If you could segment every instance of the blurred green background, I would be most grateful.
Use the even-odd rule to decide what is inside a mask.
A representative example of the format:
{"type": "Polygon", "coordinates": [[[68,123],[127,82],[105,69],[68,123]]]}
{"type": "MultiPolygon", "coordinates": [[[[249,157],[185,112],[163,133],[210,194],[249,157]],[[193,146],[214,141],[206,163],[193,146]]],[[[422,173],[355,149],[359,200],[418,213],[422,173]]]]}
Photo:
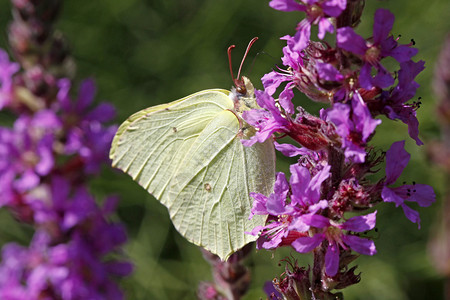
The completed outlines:
{"type": "MultiPolygon", "coordinates": [[[[70,41],[78,67],[78,79],[94,77],[98,85],[98,100],[108,100],[118,108],[118,124],[134,112],[153,105],[171,101],[201,90],[211,88],[229,88],[232,84],[229,73],[226,48],[233,43],[237,46],[233,54],[234,68],[238,67],[243,52],[249,40],[256,35],[260,38],[252,50],[243,71],[258,88],[262,87],[258,79],[280,62],[281,50],[284,44],[278,37],[294,33],[295,26],[304,15],[298,12],[284,13],[269,9],[268,1],[198,0],[72,0],[65,2],[60,20],[57,25],[70,41]]],[[[373,144],[386,150],[393,141],[407,139],[407,150],[412,153],[412,159],[401,181],[414,181],[434,185],[439,200],[432,208],[419,209],[422,220],[422,230],[408,221],[401,210],[387,204],[378,208],[378,236],[376,242],[378,253],[375,257],[362,257],[357,260],[362,278],[361,283],[344,290],[345,299],[444,299],[443,280],[432,267],[427,250],[427,242],[436,229],[445,182],[443,172],[426,158],[426,145],[419,148],[407,137],[407,127],[401,123],[386,120],[378,131],[373,144]]],[[[129,299],[194,299],[196,288],[200,280],[211,280],[209,265],[202,259],[200,251],[181,237],[171,225],[166,209],[127,176],[106,167],[101,177],[92,181],[92,191],[100,197],[110,194],[120,194],[121,200],[116,218],[126,223],[130,240],[124,251],[137,266],[134,275],[120,283],[129,299]]],[[[417,95],[422,97],[423,106],[419,111],[421,137],[426,143],[440,137],[435,112],[436,99],[431,90],[433,67],[444,37],[450,30],[450,0],[368,1],[358,32],[367,37],[371,35],[374,11],[379,7],[389,8],[396,16],[393,33],[402,35],[403,44],[413,38],[420,53],[414,58],[426,60],[426,70],[417,78],[421,86],[417,95]]],[[[310,262],[310,256],[295,254],[290,248],[275,252],[261,251],[252,255],[247,262],[253,271],[253,283],[246,299],[265,299],[262,289],[263,283],[282,273],[284,268],[277,265],[280,259],[292,254],[303,264],[310,262]]],[[[0,244],[15,240],[25,245],[32,231],[15,223],[4,209],[0,214],[0,244]]],[[[0,1],[0,47],[7,48],[6,27],[11,18],[9,1],[0,1]]],[[[298,93],[295,103],[315,112],[318,107],[298,93]]],[[[277,168],[285,171],[289,162],[283,161],[277,168]]]]}

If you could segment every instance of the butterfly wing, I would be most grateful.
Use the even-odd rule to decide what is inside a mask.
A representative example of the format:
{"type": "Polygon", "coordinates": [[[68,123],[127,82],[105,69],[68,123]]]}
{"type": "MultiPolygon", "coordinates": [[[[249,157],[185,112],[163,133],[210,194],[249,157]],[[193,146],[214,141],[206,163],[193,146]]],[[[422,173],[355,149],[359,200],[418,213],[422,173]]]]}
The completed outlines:
{"type": "Polygon", "coordinates": [[[190,241],[209,250],[224,259],[256,238],[244,233],[265,222],[258,216],[251,220],[248,219],[252,203],[248,192],[270,193],[274,177],[274,152],[272,143],[257,144],[251,147],[243,147],[238,136],[240,125],[236,115],[229,110],[233,108],[233,103],[228,96],[229,92],[225,90],[206,90],[168,104],[151,107],[135,114],[121,125],[113,141],[110,155],[114,166],[129,174],[136,181],[167,207],[175,227],[182,235],[190,241]]]}

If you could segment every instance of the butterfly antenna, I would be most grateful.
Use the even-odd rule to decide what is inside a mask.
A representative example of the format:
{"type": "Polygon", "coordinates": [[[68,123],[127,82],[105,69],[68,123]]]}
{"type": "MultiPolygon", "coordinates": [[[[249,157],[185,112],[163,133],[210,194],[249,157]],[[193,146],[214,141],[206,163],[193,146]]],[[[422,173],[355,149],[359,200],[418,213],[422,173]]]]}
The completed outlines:
{"type": "Polygon", "coordinates": [[[240,77],[240,72],[241,74],[242,67],[247,55],[248,55],[249,51],[252,46],[258,39],[258,37],[254,37],[249,43],[243,57],[238,71],[237,78],[235,78],[233,72],[232,67],[231,50],[235,48],[235,44],[228,47],[227,54],[228,52],[229,65],[231,76],[232,79],[237,91],[241,94],[246,94],[247,92],[245,85],[243,81],[240,77]]]}
{"type": "Polygon", "coordinates": [[[236,80],[235,80],[233,72],[232,65],[231,52],[233,48],[234,50],[235,46],[236,45],[231,45],[230,47],[229,45],[227,52],[228,54],[229,66],[231,77],[233,81],[234,84],[236,80]]]}
{"type": "Polygon", "coordinates": [[[240,75],[243,64],[249,51],[252,46],[258,39],[258,37],[254,37],[249,43],[242,59],[241,62],[238,72],[237,78],[238,80],[240,79],[240,75]]]}

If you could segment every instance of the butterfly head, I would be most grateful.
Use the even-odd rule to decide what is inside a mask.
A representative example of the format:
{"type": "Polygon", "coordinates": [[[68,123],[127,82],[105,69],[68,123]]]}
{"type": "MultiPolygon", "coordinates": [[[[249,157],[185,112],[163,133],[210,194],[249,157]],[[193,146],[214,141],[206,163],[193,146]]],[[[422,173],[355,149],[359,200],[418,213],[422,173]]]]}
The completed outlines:
{"type": "Polygon", "coordinates": [[[244,76],[240,76],[241,71],[243,63],[250,49],[255,42],[259,38],[255,37],[249,43],[246,50],[242,60],[238,71],[237,78],[234,78],[233,69],[232,71],[231,53],[232,49],[236,47],[232,44],[228,49],[229,64],[231,76],[233,80],[234,86],[231,91],[230,96],[234,103],[234,107],[236,112],[241,113],[246,110],[255,108],[259,108],[256,102],[254,94],[254,86],[248,78],[244,76]]]}
{"type": "Polygon", "coordinates": [[[246,110],[255,109],[260,109],[259,105],[257,104],[254,92],[254,87],[250,80],[246,77],[242,75],[241,85],[235,85],[231,90],[230,97],[234,103],[234,108],[236,112],[241,113],[246,110]]]}

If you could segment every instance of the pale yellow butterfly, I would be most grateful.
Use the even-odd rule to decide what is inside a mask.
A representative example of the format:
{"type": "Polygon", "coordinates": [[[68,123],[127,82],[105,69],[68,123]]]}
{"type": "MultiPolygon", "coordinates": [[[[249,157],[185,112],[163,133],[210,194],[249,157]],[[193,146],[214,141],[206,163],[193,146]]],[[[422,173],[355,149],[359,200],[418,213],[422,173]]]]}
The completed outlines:
{"type": "MultiPolygon", "coordinates": [[[[187,240],[210,251],[224,260],[248,243],[253,241],[257,238],[247,233],[256,226],[265,224],[264,216],[255,216],[249,220],[253,200],[249,195],[250,191],[268,195],[272,191],[275,174],[275,155],[272,140],[246,147],[242,145],[241,140],[250,138],[256,131],[241,118],[242,111],[258,107],[254,95],[253,84],[245,77],[239,80],[241,64],[237,79],[234,80],[236,87],[229,91],[221,89],[205,90],[170,103],[147,108],[129,117],[120,127],[114,138],[110,153],[113,165],[127,173],[151,194],[167,207],[174,226],[187,240]]],[[[246,53],[249,49],[255,38],[248,46],[246,53]]],[[[233,46],[228,49],[229,56],[233,46]]]]}

